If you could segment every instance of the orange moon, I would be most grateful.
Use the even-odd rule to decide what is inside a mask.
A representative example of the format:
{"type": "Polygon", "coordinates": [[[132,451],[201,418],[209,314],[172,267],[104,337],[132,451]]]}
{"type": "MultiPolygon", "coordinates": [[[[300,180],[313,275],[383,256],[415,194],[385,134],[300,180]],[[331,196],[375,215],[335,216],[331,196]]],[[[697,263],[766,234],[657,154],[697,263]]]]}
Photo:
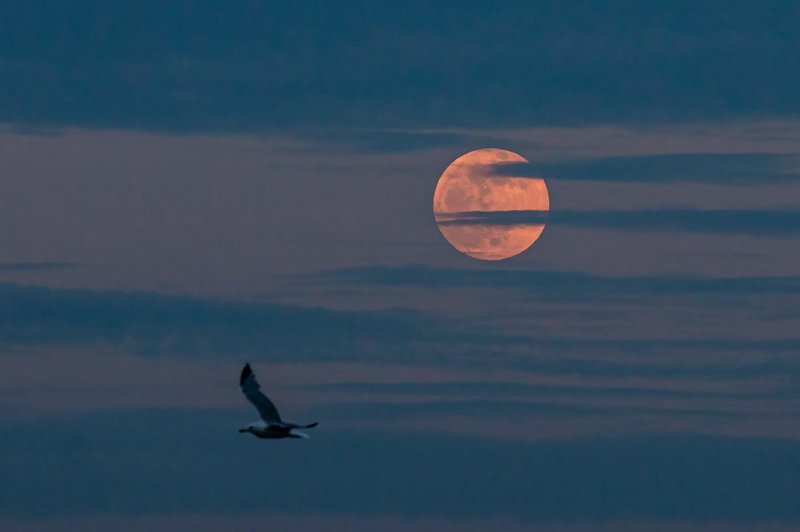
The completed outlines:
{"type": "Polygon", "coordinates": [[[516,153],[501,149],[487,148],[469,152],[456,159],[445,170],[438,181],[433,200],[434,216],[440,231],[447,241],[460,252],[477,259],[491,261],[501,260],[520,254],[531,246],[543,232],[544,224],[517,224],[513,225],[489,224],[449,224],[443,223],[456,214],[468,212],[539,211],[549,211],[549,194],[544,180],[539,178],[494,176],[494,165],[505,163],[528,163],[526,159],[516,153]]]}

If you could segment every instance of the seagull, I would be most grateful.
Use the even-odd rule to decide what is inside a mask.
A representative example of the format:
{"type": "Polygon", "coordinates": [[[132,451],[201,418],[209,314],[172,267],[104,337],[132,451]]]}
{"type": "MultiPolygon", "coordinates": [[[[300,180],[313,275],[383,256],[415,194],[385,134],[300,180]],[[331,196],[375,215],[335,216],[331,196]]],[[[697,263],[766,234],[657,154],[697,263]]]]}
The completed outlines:
{"type": "Polygon", "coordinates": [[[243,368],[240,378],[240,386],[243,393],[246,397],[257,409],[261,419],[238,430],[240,434],[248,432],[259,438],[267,439],[290,438],[310,438],[307,434],[294,430],[300,428],[306,429],[315,427],[319,424],[316,422],[306,425],[283,422],[274,404],[260,390],[260,386],[248,362],[243,368]]]}

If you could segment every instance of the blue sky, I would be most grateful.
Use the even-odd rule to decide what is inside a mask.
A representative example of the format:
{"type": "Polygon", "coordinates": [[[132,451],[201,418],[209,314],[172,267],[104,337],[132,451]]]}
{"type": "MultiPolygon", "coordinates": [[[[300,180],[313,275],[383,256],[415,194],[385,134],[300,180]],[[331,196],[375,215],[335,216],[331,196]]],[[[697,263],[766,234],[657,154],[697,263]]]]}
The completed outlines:
{"type": "MultiPolygon", "coordinates": [[[[800,521],[795,499],[800,452],[798,336],[800,143],[797,7],[791,2],[669,2],[399,3],[13,2],[0,6],[0,473],[0,528],[61,530],[252,528],[386,530],[698,530],[793,529],[800,521]],[[515,150],[531,162],[512,168],[514,175],[545,177],[552,206],[543,235],[530,250],[501,264],[480,262],[458,253],[441,237],[431,212],[434,187],[444,168],[458,156],[483,146],[515,150]],[[238,372],[248,361],[286,419],[321,421],[310,441],[258,441],[235,432],[256,415],[238,390],[238,372]]],[[[518,223],[537,213],[517,212],[485,223],[518,223]]]]}

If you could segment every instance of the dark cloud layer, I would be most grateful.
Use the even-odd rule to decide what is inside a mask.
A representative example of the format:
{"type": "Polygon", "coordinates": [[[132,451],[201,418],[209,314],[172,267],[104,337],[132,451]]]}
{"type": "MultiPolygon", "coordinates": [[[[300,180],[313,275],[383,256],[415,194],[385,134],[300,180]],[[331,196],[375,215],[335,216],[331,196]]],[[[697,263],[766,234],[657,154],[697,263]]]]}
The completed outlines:
{"type": "Polygon", "coordinates": [[[67,269],[76,267],[79,265],[73,263],[53,262],[0,262],[0,273],[7,272],[30,272],[67,269]]]}
{"type": "MultiPolygon", "coordinates": [[[[753,391],[729,389],[723,391],[656,387],[652,381],[641,384],[596,386],[600,380],[592,381],[585,377],[569,385],[535,384],[488,381],[454,382],[406,382],[402,383],[382,382],[347,382],[297,386],[302,390],[359,394],[365,398],[365,402],[352,402],[346,406],[338,404],[325,409],[334,417],[337,409],[359,418],[385,419],[392,417],[409,419],[439,416],[443,414],[473,415],[477,417],[506,416],[515,413],[543,413],[549,416],[558,416],[567,412],[585,414],[632,412],[636,410],[663,415],[664,409],[636,403],[644,399],[687,399],[695,402],[693,412],[697,414],[719,414],[720,411],[702,410],[703,400],[772,398],[776,393],[774,389],[753,391]],[[602,405],[601,401],[608,398],[630,400],[627,404],[621,402],[613,407],[602,405]],[[390,401],[399,397],[414,398],[414,402],[402,403],[390,401]],[[574,402],[557,404],[552,398],[574,402]],[[578,397],[585,403],[573,401],[578,397]],[[430,398],[423,402],[419,397],[430,398]]],[[[796,390],[792,390],[792,396],[798,396],[796,390]]],[[[706,383],[720,383],[709,379],[706,383]]],[[[788,394],[783,390],[785,399],[788,394]]]]}
{"type": "Polygon", "coordinates": [[[561,180],[638,183],[656,184],[663,183],[698,183],[728,185],[760,185],[774,183],[788,183],[798,181],[797,158],[789,155],[754,153],[676,153],[678,154],[614,157],[554,162],[520,163],[508,163],[496,165],[495,174],[501,176],[531,177],[561,180]]]}
{"type": "Polygon", "coordinates": [[[498,268],[495,264],[464,268],[440,268],[420,265],[359,267],[324,271],[294,278],[306,286],[347,286],[355,293],[432,293],[443,301],[455,294],[500,302],[488,307],[478,302],[461,322],[462,326],[484,331],[503,330],[503,334],[487,334],[472,346],[486,357],[502,358],[504,367],[518,367],[528,371],[620,376],[655,375],[679,377],[698,374],[724,376],[799,374],[791,356],[800,346],[800,339],[786,327],[775,328],[776,323],[789,324],[798,317],[793,300],[800,289],[799,277],[742,276],[728,278],[679,274],[612,276],[560,271],[498,268]],[[649,323],[652,329],[638,330],[634,323],[649,323]],[[706,324],[705,329],[695,326],[698,318],[706,324]],[[690,360],[707,360],[701,367],[690,360]]]}
{"type": "Polygon", "coordinates": [[[161,295],[150,293],[135,293],[81,290],[61,290],[0,284],[0,345],[23,345],[110,342],[122,345],[140,354],[189,354],[223,356],[234,353],[268,357],[272,360],[297,360],[303,357],[345,359],[363,356],[367,353],[388,355],[408,342],[447,337],[446,329],[439,326],[436,319],[422,313],[400,310],[361,312],[161,295]]]}
{"type": "Polygon", "coordinates": [[[483,211],[437,214],[437,222],[442,225],[529,225],[554,224],[572,227],[634,231],[682,232],[703,234],[793,237],[800,235],[800,211],[775,209],[768,210],[742,209],[707,210],[672,208],[636,210],[600,210],[590,211],[568,210],[538,211],[483,211]]]}
{"type": "Polygon", "coordinates": [[[274,3],[189,1],[159,2],[152,0],[133,2],[88,0],[60,2],[5,2],[0,9],[0,121],[26,125],[71,125],[179,130],[252,130],[313,124],[390,127],[405,126],[517,126],[529,124],[724,119],[751,116],[797,115],[800,110],[800,74],[796,68],[800,39],[796,30],[800,16],[794,2],[739,0],[727,3],[683,1],[656,4],[636,2],[508,2],[501,5],[484,1],[430,2],[349,2],[345,5],[323,1],[274,3]]]}
{"type": "MultiPolygon", "coordinates": [[[[544,373],[602,376],[706,376],[739,378],[745,375],[789,375],[800,371],[790,357],[800,346],[800,337],[734,339],[718,336],[637,339],[624,329],[609,329],[604,336],[574,334],[563,336],[548,330],[510,331],[496,321],[496,311],[490,312],[480,322],[408,310],[352,311],[138,293],[57,289],[0,284],[0,347],[111,344],[133,354],[147,356],[247,357],[254,360],[285,361],[424,361],[432,365],[446,361],[457,366],[484,365],[503,361],[504,367],[544,373]],[[691,352],[703,356],[718,352],[722,357],[714,364],[702,367],[673,360],[669,366],[651,364],[654,356],[684,356],[691,352]]],[[[782,308],[800,288],[796,278],[750,278],[716,279],[674,277],[614,278],[571,273],[506,270],[459,270],[412,266],[399,268],[377,267],[330,271],[302,278],[304,283],[340,286],[478,289],[509,289],[527,298],[534,294],[549,305],[602,301],[604,308],[616,301],[632,303],[621,316],[653,303],[653,298],[697,296],[696,304],[706,308],[730,308],[746,304],[746,296],[771,295],[782,298],[774,304],[782,308]]],[[[594,320],[600,324],[609,311],[600,309],[594,320]]],[[[552,305],[540,308],[543,317],[552,312],[552,305]]]]}
{"type": "Polygon", "coordinates": [[[701,294],[725,294],[730,295],[753,294],[793,294],[800,291],[800,277],[735,277],[725,278],[684,275],[618,276],[607,276],[578,272],[547,271],[491,268],[479,269],[440,268],[417,265],[396,267],[386,266],[359,267],[326,271],[297,278],[329,283],[384,286],[421,286],[435,288],[507,288],[516,290],[529,291],[548,296],[550,300],[588,296],[599,297],[635,295],[662,296],[701,294]]]}
{"type": "Polygon", "coordinates": [[[302,140],[313,141],[313,150],[317,152],[324,150],[338,152],[371,153],[375,152],[386,153],[404,152],[441,147],[456,147],[460,149],[466,146],[496,145],[499,141],[490,136],[467,133],[423,131],[385,130],[369,129],[365,130],[324,128],[319,129],[311,128],[293,132],[296,137],[302,140]]]}
{"type": "Polygon", "coordinates": [[[506,439],[332,429],[322,423],[309,442],[262,442],[236,433],[237,423],[248,418],[245,406],[235,411],[197,411],[175,410],[106,413],[47,420],[46,432],[39,422],[0,423],[0,473],[8,489],[0,500],[0,514],[7,516],[73,516],[115,513],[171,514],[186,512],[394,515],[401,517],[439,516],[461,520],[482,517],[510,517],[526,522],[587,522],[624,518],[720,520],[745,523],[759,520],[800,521],[800,511],[795,496],[799,489],[800,446],[791,441],[689,437],[620,439],[593,439],[531,443],[506,439]]]}

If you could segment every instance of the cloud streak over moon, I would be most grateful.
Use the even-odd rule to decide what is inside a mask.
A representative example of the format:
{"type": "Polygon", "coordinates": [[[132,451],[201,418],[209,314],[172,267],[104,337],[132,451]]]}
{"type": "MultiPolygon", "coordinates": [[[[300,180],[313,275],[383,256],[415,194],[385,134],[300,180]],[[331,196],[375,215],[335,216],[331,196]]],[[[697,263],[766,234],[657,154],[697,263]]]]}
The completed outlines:
{"type": "Polygon", "coordinates": [[[737,209],[715,210],[677,209],[666,209],[589,211],[569,210],[541,211],[478,211],[451,213],[441,216],[438,224],[448,226],[517,226],[549,224],[583,228],[634,231],[666,231],[713,234],[732,234],[758,236],[789,237],[800,235],[800,212],[793,210],[757,210],[737,209]]]}

